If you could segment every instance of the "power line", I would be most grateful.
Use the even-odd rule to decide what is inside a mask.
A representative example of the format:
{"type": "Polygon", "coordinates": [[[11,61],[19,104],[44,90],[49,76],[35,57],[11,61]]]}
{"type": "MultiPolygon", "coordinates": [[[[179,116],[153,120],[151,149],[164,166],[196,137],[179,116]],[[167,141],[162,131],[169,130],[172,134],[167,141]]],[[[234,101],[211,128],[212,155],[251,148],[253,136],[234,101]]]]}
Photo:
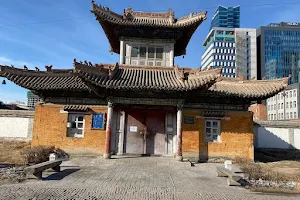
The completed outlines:
{"type": "MultiPolygon", "coordinates": [[[[0,25],[0,28],[10,27],[19,26],[23,26],[40,24],[57,23],[68,21],[77,20],[87,20],[87,18],[81,17],[77,18],[73,18],[56,20],[44,21],[33,22],[17,24],[8,24],[0,25]]],[[[289,5],[296,4],[300,4],[300,1],[296,1],[294,2],[288,2],[272,3],[254,4],[250,4],[238,5],[241,7],[257,7],[270,6],[289,5]]],[[[220,5],[217,5],[213,7],[201,8],[203,10],[208,10],[215,9],[220,5]]],[[[177,11],[194,10],[195,8],[194,6],[194,8],[188,9],[177,9],[177,11]]],[[[157,11],[166,11],[164,10],[154,10],[157,11]]],[[[196,9],[200,9],[198,8],[196,8],[196,9]]]]}

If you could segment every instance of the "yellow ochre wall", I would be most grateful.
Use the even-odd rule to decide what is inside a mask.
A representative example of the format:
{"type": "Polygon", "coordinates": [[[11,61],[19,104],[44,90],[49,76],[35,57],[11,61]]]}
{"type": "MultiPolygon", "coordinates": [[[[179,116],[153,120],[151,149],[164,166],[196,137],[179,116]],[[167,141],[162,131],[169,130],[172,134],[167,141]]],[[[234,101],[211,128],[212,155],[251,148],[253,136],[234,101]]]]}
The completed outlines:
{"type": "MultiPolygon", "coordinates": [[[[52,145],[56,147],[60,148],[68,152],[75,153],[98,153],[100,154],[104,152],[105,144],[105,140],[106,134],[105,130],[93,129],[91,128],[92,114],[85,115],[84,136],[83,138],[75,138],[67,137],[67,129],[68,113],[60,113],[60,110],[63,110],[63,105],[46,104],[42,105],[36,105],[35,110],[34,125],[32,139],[32,146],[45,145],[52,145]]],[[[107,113],[107,106],[89,106],[92,112],[107,113]]]]}
{"type": "Polygon", "coordinates": [[[253,132],[253,117],[251,112],[245,111],[226,111],[226,115],[229,119],[228,120],[222,119],[221,122],[221,142],[205,142],[205,119],[201,118],[203,115],[202,111],[193,109],[194,110],[184,110],[183,117],[195,117],[195,124],[182,124],[182,129],[183,133],[182,139],[183,143],[182,145],[183,157],[194,157],[200,160],[205,160],[208,158],[220,157],[227,158],[231,158],[240,157],[249,159],[254,160],[253,132]],[[200,118],[196,118],[196,116],[200,116],[200,118]]]}

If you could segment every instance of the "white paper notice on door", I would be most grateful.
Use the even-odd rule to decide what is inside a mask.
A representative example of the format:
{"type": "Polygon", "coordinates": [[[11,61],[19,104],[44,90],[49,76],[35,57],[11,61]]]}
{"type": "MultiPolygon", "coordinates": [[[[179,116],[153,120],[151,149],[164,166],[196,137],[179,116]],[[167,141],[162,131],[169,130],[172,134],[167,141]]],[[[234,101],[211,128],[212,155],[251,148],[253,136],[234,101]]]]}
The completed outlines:
{"type": "Polygon", "coordinates": [[[137,132],[137,126],[130,126],[130,132],[137,132]]]}

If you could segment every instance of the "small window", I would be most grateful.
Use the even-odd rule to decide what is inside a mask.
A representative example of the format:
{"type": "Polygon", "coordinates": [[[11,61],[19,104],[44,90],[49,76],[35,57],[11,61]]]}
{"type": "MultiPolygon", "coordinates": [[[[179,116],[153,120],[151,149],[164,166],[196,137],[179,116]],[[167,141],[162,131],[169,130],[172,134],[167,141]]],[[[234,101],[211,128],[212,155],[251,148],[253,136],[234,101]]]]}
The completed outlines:
{"type": "Polygon", "coordinates": [[[218,120],[206,120],[205,123],[205,140],[208,142],[219,142],[220,140],[220,132],[221,134],[220,125],[220,121],[218,120]]]}
{"type": "Polygon", "coordinates": [[[289,108],[289,104],[290,103],[286,102],[286,108],[289,108]]]}
{"type": "Polygon", "coordinates": [[[148,47],[148,58],[155,58],[155,47],[148,47]]]}
{"type": "Polygon", "coordinates": [[[297,114],[298,113],[294,112],[294,119],[297,119],[297,114]]]}
{"type": "Polygon", "coordinates": [[[83,138],[84,136],[84,115],[78,114],[69,114],[68,119],[69,119],[67,125],[68,129],[67,130],[67,137],[74,137],[83,138]]]}
{"type": "Polygon", "coordinates": [[[147,48],[145,47],[140,47],[140,57],[142,58],[146,58],[146,54],[147,48]]]}
{"type": "Polygon", "coordinates": [[[290,104],[290,108],[294,107],[293,106],[291,101],[290,104]]]}
{"type": "Polygon", "coordinates": [[[156,58],[159,59],[163,59],[163,48],[156,48],[156,58]]]}
{"type": "Polygon", "coordinates": [[[293,91],[293,96],[296,97],[296,90],[293,91]]]}
{"type": "Polygon", "coordinates": [[[139,47],[135,46],[133,46],[131,50],[131,57],[138,57],[139,51],[139,47]]]}
{"type": "Polygon", "coordinates": [[[281,109],[283,109],[284,105],[285,104],[281,103],[281,109]]]}
{"type": "Polygon", "coordinates": [[[296,101],[294,101],[294,108],[298,107],[296,105],[296,101]]]}
{"type": "Polygon", "coordinates": [[[293,119],[293,114],[294,113],[290,112],[290,119],[293,119]]]}
{"type": "Polygon", "coordinates": [[[291,98],[292,96],[292,91],[289,92],[290,96],[291,98]]]}

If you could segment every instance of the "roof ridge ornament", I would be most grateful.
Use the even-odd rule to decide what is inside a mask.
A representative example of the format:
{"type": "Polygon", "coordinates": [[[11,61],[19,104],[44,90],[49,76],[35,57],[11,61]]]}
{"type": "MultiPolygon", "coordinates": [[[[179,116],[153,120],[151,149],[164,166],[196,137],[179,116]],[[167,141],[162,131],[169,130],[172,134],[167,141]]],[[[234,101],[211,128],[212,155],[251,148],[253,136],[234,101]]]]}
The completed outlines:
{"type": "Polygon", "coordinates": [[[119,66],[118,62],[114,65],[113,69],[112,66],[109,66],[109,78],[110,80],[114,78],[117,73],[119,69],[119,66]]]}
{"type": "Polygon", "coordinates": [[[45,67],[47,72],[52,72],[52,68],[53,66],[52,65],[48,66],[46,65],[45,67]]]}

